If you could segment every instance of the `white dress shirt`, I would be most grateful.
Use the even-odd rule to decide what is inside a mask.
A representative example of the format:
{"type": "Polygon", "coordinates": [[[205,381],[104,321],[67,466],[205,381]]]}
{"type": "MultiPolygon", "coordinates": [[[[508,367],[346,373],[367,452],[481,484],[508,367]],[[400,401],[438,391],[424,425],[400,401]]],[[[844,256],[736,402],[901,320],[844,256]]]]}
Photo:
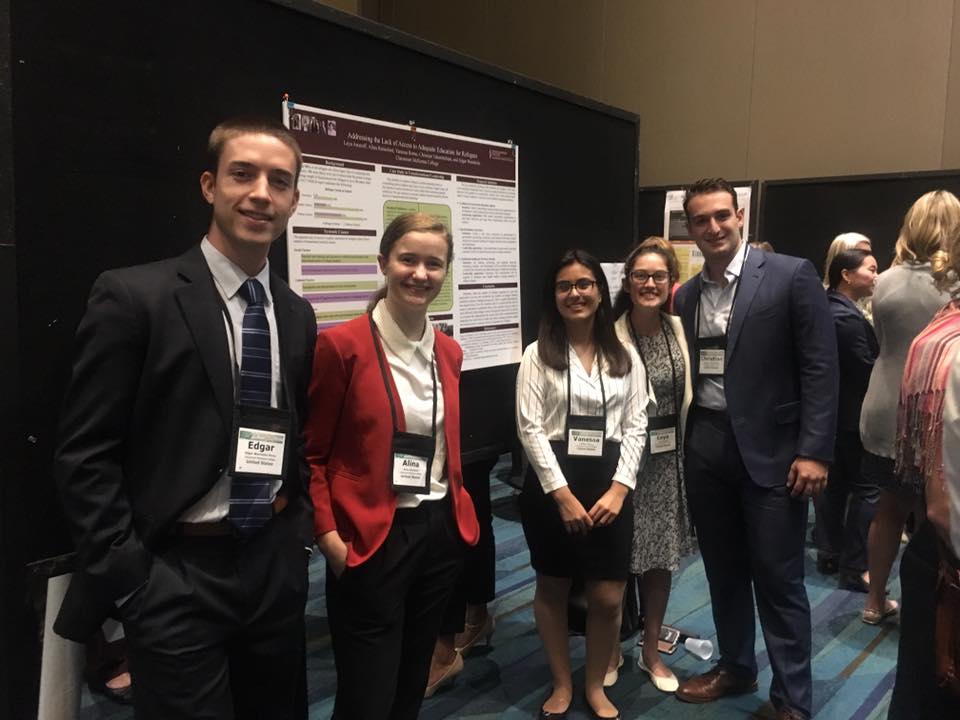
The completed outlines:
{"type": "MultiPolygon", "coordinates": [[[[435,329],[427,319],[424,334],[419,341],[410,340],[399,327],[381,299],[371,313],[378,330],[384,351],[402,406],[406,432],[430,436],[432,429],[433,397],[433,384],[431,369],[434,357],[435,329]]],[[[429,494],[397,493],[397,507],[402,508],[417,507],[422,501],[442,499],[447,494],[448,482],[446,475],[446,448],[444,430],[444,402],[438,367],[436,376],[437,400],[437,419],[434,454],[431,470],[429,494]]],[[[384,388],[371,388],[370,392],[384,392],[384,388]]]]}
{"type": "Polygon", "coordinates": [[[954,554],[960,558],[960,357],[955,357],[947,383],[944,401],[942,447],[943,475],[949,499],[950,537],[954,554]]]}
{"type": "MultiPolygon", "coordinates": [[[[568,485],[549,441],[564,441],[567,416],[567,372],[547,367],[540,358],[537,341],[525,349],[520,365],[516,389],[516,417],[519,437],[529,460],[536,473],[546,494],[568,485]]],[[[605,440],[620,442],[620,457],[613,479],[633,490],[646,439],[646,414],[647,398],[645,370],[635,350],[627,347],[631,362],[631,370],[622,377],[612,377],[603,363],[603,390],[606,396],[606,417],[605,440]]],[[[586,372],[573,348],[568,347],[571,387],[571,414],[603,416],[603,403],[600,384],[601,362],[594,362],[590,373],[586,372]]]]}
{"type": "MultiPolygon", "coordinates": [[[[201,243],[201,250],[213,277],[214,283],[227,309],[229,321],[224,316],[224,323],[231,369],[236,384],[236,371],[239,364],[238,358],[242,358],[242,325],[247,303],[239,290],[249,277],[245,272],[217,249],[204,237],[201,243]]],[[[231,485],[231,477],[224,472],[211,490],[181,516],[181,522],[197,523],[215,522],[228,517],[231,485]]],[[[255,277],[264,288],[265,294],[264,308],[270,330],[272,380],[271,387],[271,406],[276,408],[282,391],[278,334],[270,284],[269,261],[255,277]]],[[[275,498],[282,484],[281,479],[273,482],[271,490],[271,499],[275,498]]]]}
{"type": "MultiPolygon", "coordinates": [[[[741,240],[741,246],[724,271],[725,287],[709,278],[706,267],[701,271],[702,287],[699,304],[696,310],[695,328],[699,322],[698,338],[704,338],[722,336],[726,334],[747,250],[747,244],[741,240]]],[[[702,375],[698,375],[698,386],[696,390],[696,405],[719,411],[726,411],[726,405],[723,375],[702,375]]],[[[696,357],[693,362],[698,362],[700,357],[696,357]]]]}

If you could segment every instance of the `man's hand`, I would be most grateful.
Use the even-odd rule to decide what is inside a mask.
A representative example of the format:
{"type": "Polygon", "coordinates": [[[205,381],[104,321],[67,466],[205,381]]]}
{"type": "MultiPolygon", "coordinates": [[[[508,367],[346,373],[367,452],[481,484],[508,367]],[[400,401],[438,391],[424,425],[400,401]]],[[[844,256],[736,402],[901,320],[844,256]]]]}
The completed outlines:
{"type": "Polygon", "coordinates": [[[788,473],[787,486],[791,490],[791,497],[807,497],[814,498],[818,496],[826,486],[828,474],[828,465],[820,461],[809,458],[797,457],[792,464],[788,473]]]}
{"type": "Polygon", "coordinates": [[[325,557],[327,562],[336,578],[340,578],[345,569],[348,550],[346,543],[342,539],[337,531],[331,531],[317,538],[317,543],[318,547],[325,557]]]}
{"type": "Polygon", "coordinates": [[[557,504],[561,518],[568,533],[572,534],[585,535],[593,527],[594,521],[571,491],[567,485],[552,492],[551,495],[557,504]]]}
{"type": "Polygon", "coordinates": [[[629,489],[620,482],[614,481],[609,489],[601,496],[590,510],[589,515],[597,528],[612,524],[621,511],[629,489]]]}

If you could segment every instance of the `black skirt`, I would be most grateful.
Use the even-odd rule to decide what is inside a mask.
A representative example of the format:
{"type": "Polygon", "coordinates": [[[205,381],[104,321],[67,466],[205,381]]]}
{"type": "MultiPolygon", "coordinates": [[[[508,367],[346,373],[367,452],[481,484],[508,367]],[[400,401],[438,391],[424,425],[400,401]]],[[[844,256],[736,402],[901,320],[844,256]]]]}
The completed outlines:
{"type": "Polygon", "coordinates": [[[871,453],[863,449],[861,457],[861,474],[865,482],[875,485],[904,499],[916,497],[916,493],[912,486],[901,484],[895,476],[895,460],[871,453]]]}
{"type": "MultiPolygon", "coordinates": [[[[586,536],[571,535],[564,526],[555,500],[544,493],[539,479],[532,466],[528,470],[519,500],[523,531],[530,551],[531,565],[539,573],[553,577],[580,578],[587,580],[624,580],[628,579],[633,527],[633,503],[630,495],[625,499],[620,513],[611,525],[590,530],[586,536]]],[[[587,512],[610,487],[619,460],[620,444],[615,442],[605,442],[603,458],[571,457],[566,454],[566,442],[552,441],[551,445],[571,491],[587,512]]]]}

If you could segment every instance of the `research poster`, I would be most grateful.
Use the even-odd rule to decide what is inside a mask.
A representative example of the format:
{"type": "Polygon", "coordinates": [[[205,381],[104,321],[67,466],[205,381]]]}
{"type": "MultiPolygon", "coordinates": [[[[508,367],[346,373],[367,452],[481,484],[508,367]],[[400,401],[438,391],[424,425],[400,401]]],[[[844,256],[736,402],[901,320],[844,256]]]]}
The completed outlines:
{"type": "MultiPolygon", "coordinates": [[[[667,191],[664,210],[664,235],[673,245],[678,257],[681,283],[700,272],[703,265],[703,258],[689,231],[683,207],[684,189],[667,191]]],[[[748,234],[752,188],[747,186],[735,186],[739,208],[744,208],[744,219],[742,231],[744,242],[750,242],[748,234]]]]}
{"type": "Polygon", "coordinates": [[[287,226],[289,285],[313,305],[320,331],[363,314],[372,293],[383,283],[376,259],[380,238],[387,224],[398,215],[419,210],[438,217],[453,231],[454,257],[442,289],[427,313],[435,327],[458,340],[464,351],[464,371],[519,362],[521,355],[518,178],[518,148],[510,144],[450,134],[317,108],[286,100],[282,107],[284,124],[296,137],[304,154],[299,207],[287,226]]]}

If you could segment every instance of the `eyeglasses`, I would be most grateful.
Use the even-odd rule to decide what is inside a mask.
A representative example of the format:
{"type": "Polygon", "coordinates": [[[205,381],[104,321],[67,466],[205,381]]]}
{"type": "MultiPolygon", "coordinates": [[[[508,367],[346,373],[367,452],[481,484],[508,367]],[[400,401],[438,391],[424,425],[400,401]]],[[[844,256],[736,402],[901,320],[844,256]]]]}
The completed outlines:
{"type": "Polygon", "coordinates": [[[648,279],[652,278],[655,284],[660,285],[666,284],[669,280],[669,273],[666,271],[655,271],[654,273],[650,273],[640,270],[635,270],[630,273],[630,277],[632,281],[641,286],[646,284],[648,279]]]}
{"type": "Polygon", "coordinates": [[[555,289],[558,294],[569,294],[574,287],[582,294],[590,290],[597,284],[596,280],[585,278],[581,278],[573,282],[564,280],[555,282],[555,289]]]}

